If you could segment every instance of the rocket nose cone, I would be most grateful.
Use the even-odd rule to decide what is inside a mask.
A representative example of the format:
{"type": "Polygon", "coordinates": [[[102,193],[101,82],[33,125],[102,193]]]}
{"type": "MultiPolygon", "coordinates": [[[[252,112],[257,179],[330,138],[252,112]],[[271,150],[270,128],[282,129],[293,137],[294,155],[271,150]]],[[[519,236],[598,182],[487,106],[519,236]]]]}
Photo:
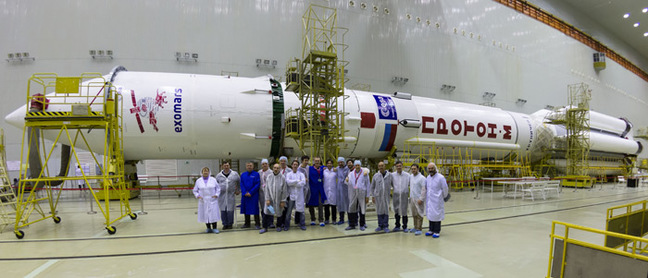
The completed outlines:
{"type": "Polygon", "coordinates": [[[9,114],[5,117],[5,122],[6,122],[11,125],[20,129],[22,129],[24,125],[25,111],[25,106],[21,106],[23,107],[17,109],[9,114]]]}

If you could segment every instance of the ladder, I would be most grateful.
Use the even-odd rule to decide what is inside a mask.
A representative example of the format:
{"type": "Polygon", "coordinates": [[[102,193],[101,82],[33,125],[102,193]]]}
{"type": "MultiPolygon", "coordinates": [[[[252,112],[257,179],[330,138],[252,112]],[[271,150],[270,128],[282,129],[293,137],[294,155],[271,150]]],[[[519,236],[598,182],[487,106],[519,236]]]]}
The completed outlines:
{"type": "Polygon", "coordinates": [[[0,232],[2,232],[5,227],[15,222],[15,215],[16,197],[12,188],[9,177],[7,171],[4,137],[4,131],[0,128],[0,232]]]}

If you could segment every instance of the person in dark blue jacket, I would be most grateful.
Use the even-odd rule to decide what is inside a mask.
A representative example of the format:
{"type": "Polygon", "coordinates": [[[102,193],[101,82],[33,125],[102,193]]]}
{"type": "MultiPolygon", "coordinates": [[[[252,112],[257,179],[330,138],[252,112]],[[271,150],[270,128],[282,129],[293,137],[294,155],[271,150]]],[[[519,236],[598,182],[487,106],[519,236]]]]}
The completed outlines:
{"type": "Polygon", "coordinates": [[[320,226],[325,226],[323,212],[323,204],[327,199],[323,186],[324,172],[325,167],[322,166],[321,158],[317,157],[313,157],[314,165],[309,167],[308,182],[310,189],[310,198],[307,204],[311,218],[311,225],[315,225],[315,219],[314,208],[318,206],[318,218],[320,226]]]}
{"type": "Polygon", "coordinates": [[[259,173],[254,170],[254,164],[251,162],[246,162],[246,171],[240,175],[240,184],[242,196],[241,201],[240,213],[244,214],[245,222],[242,228],[250,228],[250,215],[254,215],[255,227],[256,229],[260,229],[259,205],[258,201],[259,199],[260,177],[259,173]]]}

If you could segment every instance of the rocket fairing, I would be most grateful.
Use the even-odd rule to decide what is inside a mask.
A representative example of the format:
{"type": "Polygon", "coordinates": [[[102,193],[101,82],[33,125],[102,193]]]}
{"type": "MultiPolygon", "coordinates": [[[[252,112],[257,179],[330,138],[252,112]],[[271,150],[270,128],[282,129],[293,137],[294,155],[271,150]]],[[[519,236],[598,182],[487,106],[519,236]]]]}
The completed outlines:
{"type": "MultiPolygon", "coordinates": [[[[283,90],[284,86],[268,77],[251,78],[171,73],[115,71],[103,78],[110,80],[121,96],[123,121],[124,156],[126,160],[171,159],[253,158],[275,156],[271,151],[278,141],[285,148],[298,148],[294,140],[273,129],[273,116],[284,116],[286,110],[299,108],[300,102],[295,93],[283,90]],[[274,115],[273,106],[282,102],[284,115],[274,115]],[[283,91],[283,98],[273,94],[273,90],[283,91]]],[[[546,119],[555,112],[542,110],[530,115],[507,111],[496,108],[409,95],[402,93],[386,94],[346,89],[343,100],[346,114],[344,118],[345,136],[340,148],[340,156],[375,158],[384,157],[394,146],[401,151],[406,142],[418,142],[443,147],[467,147],[519,151],[532,157],[541,157],[543,149],[551,149],[564,133],[564,127],[548,124],[546,119]]],[[[592,151],[622,155],[637,155],[641,150],[641,144],[625,137],[632,128],[628,121],[592,112],[590,138],[592,151]]],[[[5,117],[5,121],[22,129],[27,108],[23,106],[5,117]]],[[[46,111],[70,111],[70,105],[50,104],[46,111]]],[[[102,144],[102,138],[93,138],[90,132],[90,144],[102,144]]],[[[45,138],[52,138],[54,134],[45,133],[45,138]]],[[[98,92],[86,91],[91,96],[98,92]]],[[[98,145],[91,148],[101,149],[98,145]]]]}

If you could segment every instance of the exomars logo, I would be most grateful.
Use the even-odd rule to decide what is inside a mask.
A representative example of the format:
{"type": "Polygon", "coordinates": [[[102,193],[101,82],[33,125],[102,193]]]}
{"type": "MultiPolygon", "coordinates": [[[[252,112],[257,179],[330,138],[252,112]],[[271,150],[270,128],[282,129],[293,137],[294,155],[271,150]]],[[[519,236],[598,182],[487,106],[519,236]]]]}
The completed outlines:
{"type": "Polygon", "coordinates": [[[474,132],[478,137],[497,138],[497,132],[501,133],[504,132],[501,139],[512,140],[511,131],[512,127],[509,125],[502,125],[501,129],[499,129],[497,124],[493,123],[486,123],[480,122],[475,125],[471,125],[465,120],[461,121],[454,118],[449,124],[444,118],[437,118],[435,122],[435,117],[422,116],[422,133],[446,135],[450,133],[454,135],[459,135],[463,133],[463,136],[467,136],[468,132],[474,132]]]}
{"type": "Polygon", "coordinates": [[[181,115],[182,109],[182,89],[180,88],[176,88],[175,90],[174,107],[174,128],[175,132],[179,133],[182,132],[182,113],[181,115]]]}

